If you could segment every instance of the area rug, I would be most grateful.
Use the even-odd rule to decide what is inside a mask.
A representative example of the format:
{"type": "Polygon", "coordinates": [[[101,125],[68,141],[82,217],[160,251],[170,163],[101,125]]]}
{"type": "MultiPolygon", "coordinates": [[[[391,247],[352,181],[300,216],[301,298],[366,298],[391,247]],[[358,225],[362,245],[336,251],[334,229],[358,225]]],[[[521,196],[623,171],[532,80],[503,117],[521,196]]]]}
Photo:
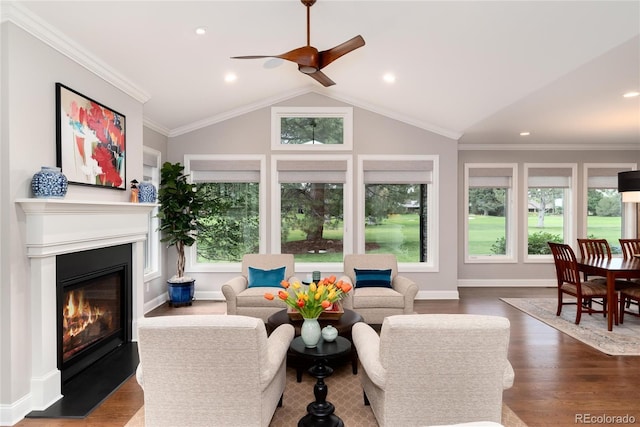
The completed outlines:
{"type": "Polygon", "coordinates": [[[608,355],[640,355],[640,318],[632,315],[625,315],[624,324],[620,325],[614,325],[612,331],[607,331],[607,319],[601,314],[590,315],[583,313],[579,325],[575,325],[576,307],[569,305],[562,308],[561,316],[556,316],[557,304],[557,298],[500,298],[505,302],[531,316],[580,341],[608,355]]]}
{"type": "MultiPolygon", "coordinates": [[[[350,364],[335,370],[332,376],[328,377],[325,381],[328,387],[327,400],[335,405],[335,412],[344,422],[345,426],[352,427],[374,427],[378,426],[370,407],[364,406],[359,377],[352,374],[350,364]]],[[[277,408],[271,423],[270,427],[291,427],[296,426],[300,418],[306,414],[306,405],[314,400],[313,391],[315,379],[308,375],[303,375],[302,382],[296,383],[295,369],[289,368],[287,372],[287,380],[282,407],[277,408]]],[[[506,427],[528,427],[507,405],[503,405],[502,424],[506,427]]],[[[130,420],[125,427],[144,427],[144,406],[130,420]]]]}

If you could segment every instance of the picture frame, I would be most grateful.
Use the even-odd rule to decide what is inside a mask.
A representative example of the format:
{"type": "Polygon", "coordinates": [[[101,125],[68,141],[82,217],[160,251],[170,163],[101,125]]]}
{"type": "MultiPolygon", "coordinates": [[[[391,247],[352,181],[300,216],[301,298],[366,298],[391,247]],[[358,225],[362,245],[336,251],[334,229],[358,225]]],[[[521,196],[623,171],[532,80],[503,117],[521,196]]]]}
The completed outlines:
{"type": "Polygon", "coordinates": [[[353,130],[353,107],[271,107],[271,150],[306,151],[335,151],[352,150],[353,130]]]}
{"type": "Polygon", "coordinates": [[[85,185],[126,191],[126,116],[60,83],[56,83],[56,127],[57,165],[68,180],[69,184],[85,185]]]}

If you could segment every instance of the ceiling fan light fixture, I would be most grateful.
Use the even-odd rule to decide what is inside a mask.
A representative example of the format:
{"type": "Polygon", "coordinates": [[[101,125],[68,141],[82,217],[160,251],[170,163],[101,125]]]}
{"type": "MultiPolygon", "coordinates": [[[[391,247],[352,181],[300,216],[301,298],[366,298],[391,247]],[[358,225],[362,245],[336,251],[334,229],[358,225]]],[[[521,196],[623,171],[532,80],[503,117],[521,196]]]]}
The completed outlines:
{"type": "Polygon", "coordinates": [[[305,66],[301,65],[300,67],[299,65],[299,71],[300,71],[305,74],[312,74],[318,71],[318,69],[314,67],[310,66],[305,66]]]}

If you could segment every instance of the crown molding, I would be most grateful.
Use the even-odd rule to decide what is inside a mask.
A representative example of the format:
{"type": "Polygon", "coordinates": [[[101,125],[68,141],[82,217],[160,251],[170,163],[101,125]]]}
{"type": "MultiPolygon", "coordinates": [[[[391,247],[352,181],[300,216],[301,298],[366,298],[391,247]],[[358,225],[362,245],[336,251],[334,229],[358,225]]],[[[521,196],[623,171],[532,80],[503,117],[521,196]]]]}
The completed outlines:
{"type": "Polygon", "coordinates": [[[245,114],[255,111],[259,109],[269,107],[277,103],[305,94],[309,92],[309,88],[304,88],[273,97],[267,98],[258,102],[241,107],[212,117],[197,121],[187,125],[172,129],[169,133],[168,137],[174,137],[200,129],[245,114]]]}
{"type": "Polygon", "coordinates": [[[8,21],[13,23],[41,41],[127,94],[141,103],[145,103],[150,99],[150,95],[107,64],[92,54],[82,46],[57,30],[26,7],[16,2],[3,2],[0,18],[2,22],[8,21]]]}
{"type": "Polygon", "coordinates": [[[169,129],[157,123],[146,117],[143,117],[143,126],[161,134],[166,137],[169,137],[170,133],[169,129]]]}
{"type": "Polygon", "coordinates": [[[507,150],[512,151],[631,151],[640,149],[638,143],[625,143],[621,144],[458,144],[458,151],[503,151],[507,150]]]}
{"type": "Polygon", "coordinates": [[[428,123],[416,120],[407,116],[401,115],[395,112],[374,104],[368,103],[358,99],[342,96],[336,96],[332,94],[328,94],[323,91],[313,87],[310,91],[326,96],[335,100],[347,103],[359,108],[361,108],[384,116],[428,131],[457,141],[459,139],[463,136],[463,133],[444,128],[428,123]]]}
{"type": "Polygon", "coordinates": [[[458,140],[463,134],[412,119],[374,105],[363,102],[358,100],[345,97],[338,97],[312,86],[308,86],[304,88],[299,89],[280,95],[262,100],[258,102],[183,126],[170,130],[168,136],[173,137],[194,131],[262,108],[265,108],[292,98],[310,93],[314,93],[370,111],[384,116],[440,135],[451,139],[458,140]]]}

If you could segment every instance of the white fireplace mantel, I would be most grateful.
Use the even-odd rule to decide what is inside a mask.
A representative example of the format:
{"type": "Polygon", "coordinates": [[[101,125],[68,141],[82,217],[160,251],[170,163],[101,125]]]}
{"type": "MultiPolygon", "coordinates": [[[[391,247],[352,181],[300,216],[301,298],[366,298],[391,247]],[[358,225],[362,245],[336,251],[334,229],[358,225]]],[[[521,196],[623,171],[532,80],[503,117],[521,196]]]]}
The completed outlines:
{"type": "Polygon", "coordinates": [[[26,238],[27,254],[30,258],[43,257],[144,240],[148,231],[148,215],[157,204],[56,199],[43,199],[34,198],[16,200],[26,215],[26,238]]]}
{"type": "Polygon", "coordinates": [[[26,222],[25,243],[30,266],[32,371],[31,376],[31,410],[43,410],[61,398],[61,374],[57,366],[56,257],[63,254],[123,244],[132,244],[132,338],[136,340],[137,320],[144,316],[144,242],[148,234],[149,214],[157,204],[32,198],[15,200],[24,212],[26,222]]]}

